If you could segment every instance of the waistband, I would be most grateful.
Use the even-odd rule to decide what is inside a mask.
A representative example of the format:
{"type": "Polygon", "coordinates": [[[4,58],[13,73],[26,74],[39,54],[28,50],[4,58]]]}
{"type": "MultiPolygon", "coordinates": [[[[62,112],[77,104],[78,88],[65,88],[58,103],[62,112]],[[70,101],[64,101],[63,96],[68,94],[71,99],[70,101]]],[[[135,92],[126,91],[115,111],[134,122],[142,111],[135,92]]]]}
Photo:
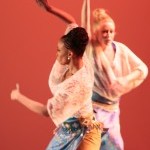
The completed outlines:
{"type": "Polygon", "coordinates": [[[100,129],[101,131],[105,131],[105,129],[103,127],[103,123],[96,121],[94,117],[91,118],[91,116],[85,117],[81,116],[80,118],[74,118],[76,117],[70,118],[63,123],[62,126],[63,129],[68,132],[77,132],[79,130],[85,130],[85,132],[90,132],[90,130],[92,130],[94,128],[100,129]]]}
{"type": "Polygon", "coordinates": [[[93,91],[92,96],[92,101],[99,103],[100,103],[108,105],[113,105],[118,103],[118,101],[113,101],[106,98],[93,91]]]}

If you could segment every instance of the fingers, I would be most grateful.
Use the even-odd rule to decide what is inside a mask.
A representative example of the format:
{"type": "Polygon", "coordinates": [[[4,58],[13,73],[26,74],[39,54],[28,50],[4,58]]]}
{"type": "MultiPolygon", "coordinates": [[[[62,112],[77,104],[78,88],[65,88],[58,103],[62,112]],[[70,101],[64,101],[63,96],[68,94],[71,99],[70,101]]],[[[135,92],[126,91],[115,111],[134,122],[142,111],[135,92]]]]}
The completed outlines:
{"type": "Polygon", "coordinates": [[[20,93],[19,86],[18,82],[17,84],[16,82],[16,89],[14,89],[11,91],[10,96],[11,100],[18,100],[18,97],[20,93]]]}

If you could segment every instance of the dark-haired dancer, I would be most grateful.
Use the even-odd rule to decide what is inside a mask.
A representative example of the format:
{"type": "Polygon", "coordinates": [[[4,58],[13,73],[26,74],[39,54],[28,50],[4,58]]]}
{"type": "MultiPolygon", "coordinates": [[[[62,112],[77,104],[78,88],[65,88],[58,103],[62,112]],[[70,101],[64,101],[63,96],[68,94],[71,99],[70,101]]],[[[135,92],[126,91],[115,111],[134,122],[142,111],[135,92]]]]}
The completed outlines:
{"type": "MultiPolygon", "coordinates": [[[[101,141],[102,124],[95,121],[94,118],[91,98],[92,94],[93,80],[93,73],[91,72],[91,68],[85,56],[83,56],[86,47],[88,42],[88,37],[87,33],[85,29],[81,27],[74,28],[65,35],[61,37],[58,43],[57,50],[57,59],[53,66],[49,79],[49,83],[51,90],[53,94],[53,97],[49,99],[47,105],[44,105],[25,96],[20,92],[18,85],[11,93],[11,99],[17,101],[25,106],[32,111],[45,116],[50,116],[53,121],[57,127],[57,129],[53,138],[47,148],[47,150],[99,150],[100,145],[101,141]],[[81,142],[84,137],[84,143],[82,144],[81,142]]],[[[70,26],[66,31],[70,30],[70,26]]]]}
{"type": "MultiPolygon", "coordinates": [[[[124,146],[122,138],[120,131],[120,110],[119,105],[121,96],[131,91],[140,85],[144,80],[147,76],[148,72],[148,68],[141,59],[136,56],[127,46],[120,42],[114,41],[115,35],[115,23],[113,19],[108,14],[104,9],[95,9],[93,13],[92,24],[90,22],[90,0],[83,0],[82,15],[81,26],[87,29],[90,39],[89,45],[86,50],[86,51],[93,67],[95,79],[94,80],[93,93],[92,97],[95,116],[97,120],[104,123],[104,127],[109,128],[108,132],[102,137],[101,150],[123,150],[124,146]]],[[[37,0],[47,11],[55,15],[60,18],[67,23],[72,23],[75,19],[64,11],[57,8],[48,4],[46,0],[37,0]]]]}

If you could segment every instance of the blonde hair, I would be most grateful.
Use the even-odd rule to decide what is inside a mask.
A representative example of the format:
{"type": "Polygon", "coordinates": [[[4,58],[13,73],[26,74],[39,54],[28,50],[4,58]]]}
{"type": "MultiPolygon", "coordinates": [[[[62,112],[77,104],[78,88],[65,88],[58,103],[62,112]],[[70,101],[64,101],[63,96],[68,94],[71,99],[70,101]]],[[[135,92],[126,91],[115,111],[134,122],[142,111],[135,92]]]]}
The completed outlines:
{"type": "Polygon", "coordinates": [[[98,8],[94,10],[93,13],[93,30],[94,32],[98,30],[101,23],[105,21],[109,21],[114,23],[115,26],[115,24],[113,20],[109,14],[107,13],[105,9],[101,8],[98,8]]]}

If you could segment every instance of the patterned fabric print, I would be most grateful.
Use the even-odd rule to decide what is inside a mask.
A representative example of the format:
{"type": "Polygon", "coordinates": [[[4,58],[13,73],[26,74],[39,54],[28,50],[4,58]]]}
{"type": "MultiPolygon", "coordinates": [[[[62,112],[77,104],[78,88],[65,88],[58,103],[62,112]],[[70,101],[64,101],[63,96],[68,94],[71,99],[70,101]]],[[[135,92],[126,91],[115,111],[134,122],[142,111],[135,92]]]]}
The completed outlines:
{"type": "Polygon", "coordinates": [[[102,137],[102,141],[100,150],[120,150],[122,149],[118,146],[120,145],[114,144],[115,142],[113,138],[111,136],[110,138],[109,132],[106,132],[102,137]]]}
{"type": "Polygon", "coordinates": [[[82,139],[85,132],[85,128],[81,127],[80,123],[78,122],[76,118],[72,118],[68,119],[66,122],[65,121],[62,125],[55,134],[55,135],[52,140],[48,146],[46,150],[76,150],[82,139]]]}
{"type": "Polygon", "coordinates": [[[122,137],[120,133],[120,127],[119,118],[120,112],[119,110],[110,112],[105,110],[98,107],[94,107],[95,116],[97,120],[97,121],[102,122],[104,123],[104,127],[107,128],[109,128],[107,132],[103,135],[102,134],[102,138],[101,149],[99,150],[121,150],[125,149],[123,147],[123,142],[122,137]]]}

